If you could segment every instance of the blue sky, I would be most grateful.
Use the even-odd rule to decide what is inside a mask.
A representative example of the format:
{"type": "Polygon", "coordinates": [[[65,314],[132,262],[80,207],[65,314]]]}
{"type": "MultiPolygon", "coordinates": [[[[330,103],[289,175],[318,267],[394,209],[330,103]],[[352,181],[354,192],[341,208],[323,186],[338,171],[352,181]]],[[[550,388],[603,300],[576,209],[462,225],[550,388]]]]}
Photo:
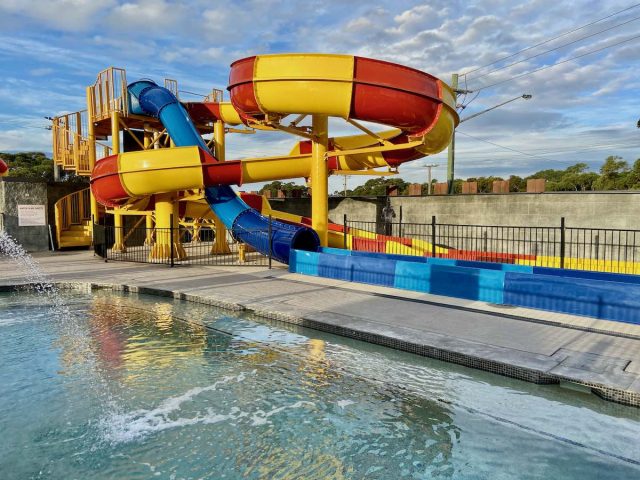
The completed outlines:
{"type": "MultiPolygon", "coordinates": [[[[127,1],[109,0],[0,0],[0,150],[51,150],[51,140],[42,117],[84,109],[84,87],[94,82],[97,71],[112,65],[126,68],[129,81],[142,77],[178,79],[180,90],[206,93],[212,88],[226,88],[230,62],[252,54],[303,51],[357,54],[407,64],[448,80],[453,72],[467,72],[542,41],[633,5],[629,2],[531,0],[526,2],[435,0],[429,2],[403,1],[245,1],[225,2],[191,0],[179,2],[156,0],[127,1]]],[[[462,113],[464,117],[526,92],[534,95],[531,101],[520,100],[460,125],[457,141],[457,170],[459,176],[526,174],[545,168],[560,168],[582,160],[597,169],[607,155],[620,155],[631,163],[640,157],[640,131],[635,127],[640,114],[640,38],[560,65],[485,89],[462,113]]],[[[466,76],[467,88],[476,89],[634,37],[640,30],[640,6],[466,76]],[[530,59],[526,58],[611,27],[608,31],[530,59]],[[525,59],[520,64],[480,77],[492,69],[525,59]]],[[[294,138],[279,133],[230,138],[228,158],[287,153],[294,138]]],[[[433,174],[444,178],[445,153],[401,167],[401,176],[410,181],[424,181],[426,162],[440,164],[433,174]]],[[[341,120],[331,122],[332,135],[350,131],[341,120]]],[[[342,178],[332,179],[332,189],[341,188],[342,178]]],[[[351,177],[350,188],[367,178],[351,177]]]]}

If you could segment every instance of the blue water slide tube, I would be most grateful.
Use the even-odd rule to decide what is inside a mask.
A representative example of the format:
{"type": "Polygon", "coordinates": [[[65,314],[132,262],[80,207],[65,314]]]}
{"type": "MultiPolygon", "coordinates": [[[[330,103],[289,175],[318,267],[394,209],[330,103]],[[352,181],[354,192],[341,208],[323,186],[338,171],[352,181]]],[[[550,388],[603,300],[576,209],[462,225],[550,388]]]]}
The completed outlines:
{"type": "MultiPolygon", "coordinates": [[[[273,219],[269,228],[269,219],[250,207],[238,197],[229,185],[210,186],[205,189],[205,198],[216,215],[225,225],[237,240],[247,244],[264,255],[268,255],[271,246],[271,253],[274,259],[285,264],[289,264],[289,254],[291,249],[312,251],[318,250],[320,242],[317,233],[308,227],[291,225],[273,219]]],[[[209,150],[186,110],[169,90],[149,80],[141,80],[128,85],[129,99],[129,111],[134,114],[151,116],[159,119],[167,131],[176,146],[198,146],[208,152],[209,150]]]]}

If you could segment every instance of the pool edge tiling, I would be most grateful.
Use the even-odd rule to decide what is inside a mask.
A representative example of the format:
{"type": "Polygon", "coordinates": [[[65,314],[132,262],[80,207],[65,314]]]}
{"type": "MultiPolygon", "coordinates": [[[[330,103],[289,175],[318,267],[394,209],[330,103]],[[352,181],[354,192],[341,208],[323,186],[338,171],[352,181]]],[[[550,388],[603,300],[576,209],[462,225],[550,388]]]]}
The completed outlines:
{"type": "MultiPolygon", "coordinates": [[[[549,355],[538,354],[492,345],[427,331],[421,331],[409,327],[385,325],[348,315],[328,312],[316,312],[300,315],[278,309],[219,299],[209,296],[160,288],[136,285],[101,282],[53,282],[58,288],[78,290],[89,292],[102,289],[135,294],[148,294],[208,305],[234,311],[245,311],[264,318],[280,321],[383,346],[536,384],[557,384],[567,382],[585,387],[602,399],[629,406],[640,407],[640,376],[625,368],[615,371],[607,367],[601,373],[584,367],[590,362],[602,360],[605,356],[591,353],[575,352],[561,348],[549,355]]],[[[30,287],[27,283],[0,286],[0,292],[30,287]]]]}

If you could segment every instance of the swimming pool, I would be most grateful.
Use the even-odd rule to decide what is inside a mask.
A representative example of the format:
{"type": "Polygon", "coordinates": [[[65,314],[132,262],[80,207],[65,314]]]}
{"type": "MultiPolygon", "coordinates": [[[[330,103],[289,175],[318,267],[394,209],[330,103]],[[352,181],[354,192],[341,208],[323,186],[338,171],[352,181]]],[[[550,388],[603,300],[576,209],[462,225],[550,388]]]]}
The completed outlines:
{"type": "Polygon", "coordinates": [[[50,478],[282,479],[315,478],[427,479],[640,478],[640,409],[605,402],[595,396],[555,386],[539,386],[319,332],[223,311],[207,306],[149,296],[94,292],[65,294],[66,311],[52,311],[46,298],[24,293],[0,294],[0,470],[3,479],[50,478]]]}

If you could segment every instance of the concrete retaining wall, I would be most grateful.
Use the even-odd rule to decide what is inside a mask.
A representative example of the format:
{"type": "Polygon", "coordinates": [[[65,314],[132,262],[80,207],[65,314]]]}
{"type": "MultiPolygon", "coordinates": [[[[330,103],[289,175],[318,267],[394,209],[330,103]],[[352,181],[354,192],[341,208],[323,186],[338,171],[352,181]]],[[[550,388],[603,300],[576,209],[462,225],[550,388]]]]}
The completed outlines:
{"type": "MultiPolygon", "coordinates": [[[[560,218],[564,216],[568,227],[640,229],[640,191],[622,192],[549,192],[540,194],[520,193],[510,194],[458,195],[454,196],[390,197],[392,205],[398,215],[402,205],[403,222],[430,223],[432,214],[436,216],[438,223],[545,227],[560,225],[560,218]]],[[[380,219],[380,212],[386,201],[385,197],[334,197],[330,199],[330,220],[341,224],[344,212],[352,220],[371,221],[380,219]]],[[[288,198],[271,201],[273,208],[306,216],[310,216],[310,198],[295,199],[288,198]]]]}
{"type": "Polygon", "coordinates": [[[21,243],[27,251],[41,251],[50,249],[48,226],[42,226],[18,227],[17,204],[46,205],[47,217],[47,223],[51,225],[53,237],[55,237],[54,205],[61,198],[75,191],[87,188],[87,185],[63,183],[48,184],[44,182],[36,182],[29,180],[22,180],[18,178],[5,178],[0,181],[0,213],[4,222],[4,227],[0,226],[21,243]]]}
{"type": "Polygon", "coordinates": [[[2,218],[0,227],[13,237],[28,251],[41,251],[49,249],[49,235],[47,226],[18,226],[18,204],[25,205],[47,205],[47,186],[45,182],[38,183],[17,181],[2,179],[0,183],[0,212],[2,218]]]}

